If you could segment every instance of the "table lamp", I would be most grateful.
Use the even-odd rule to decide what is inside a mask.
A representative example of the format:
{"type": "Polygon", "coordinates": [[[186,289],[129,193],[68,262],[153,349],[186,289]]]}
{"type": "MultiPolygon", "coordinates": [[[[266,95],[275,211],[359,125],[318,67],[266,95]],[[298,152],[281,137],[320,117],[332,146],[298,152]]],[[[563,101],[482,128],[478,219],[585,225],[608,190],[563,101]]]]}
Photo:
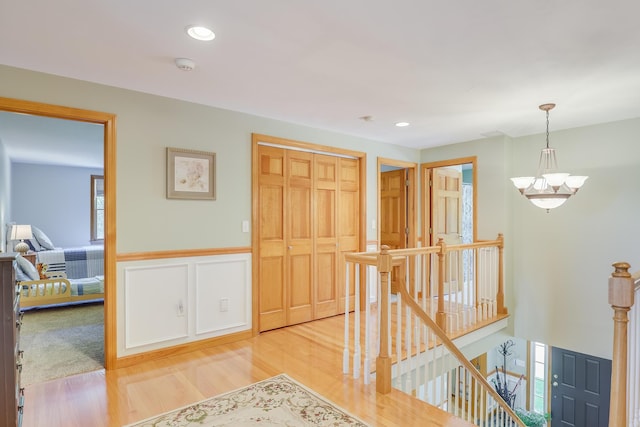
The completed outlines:
{"type": "Polygon", "coordinates": [[[22,255],[26,254],[29,249],[29,245],[23,241],[26,239],[28,240],[33,238],[32,230],[30,225],[13,225],[10,238],[13,240],[19,240],[21,241],[14,246],[14,250],[22,255]]]}

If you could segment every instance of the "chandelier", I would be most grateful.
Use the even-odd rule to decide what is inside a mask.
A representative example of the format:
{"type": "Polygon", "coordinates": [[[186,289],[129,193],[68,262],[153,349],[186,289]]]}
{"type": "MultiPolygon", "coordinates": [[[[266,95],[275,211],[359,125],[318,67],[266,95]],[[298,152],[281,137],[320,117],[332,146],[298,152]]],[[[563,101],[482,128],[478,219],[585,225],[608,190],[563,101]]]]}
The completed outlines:
{"type": "Polygon", "coordinates": [[[547,210],[547,212],[562,205],[567,199],[573,195],[582,187],[588,176],[573,176],[568,173],[563,173],[558,171],[555,149],[549,147],[549,111],[555,107],[554,103],[549,103],[538,106],[541,110],[546,112],[546,148],[543,148],[540,155],[537,176],[534,177],[530,176],[511,178],[512,182],[522,195],[532,202],[536,206],[547,210]]]}

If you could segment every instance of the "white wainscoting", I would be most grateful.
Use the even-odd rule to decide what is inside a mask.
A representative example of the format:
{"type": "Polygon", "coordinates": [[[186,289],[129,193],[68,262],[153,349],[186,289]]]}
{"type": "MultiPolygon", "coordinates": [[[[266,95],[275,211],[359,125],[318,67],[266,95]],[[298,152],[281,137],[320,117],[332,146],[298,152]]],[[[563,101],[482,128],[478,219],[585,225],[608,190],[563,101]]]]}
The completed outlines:
{"type": "Polygon", "coordinates": [[[149,351],[251,329],[251,253],[195,257],[122,262],[117,263],[118,286],[118,357],[149,351]]]}

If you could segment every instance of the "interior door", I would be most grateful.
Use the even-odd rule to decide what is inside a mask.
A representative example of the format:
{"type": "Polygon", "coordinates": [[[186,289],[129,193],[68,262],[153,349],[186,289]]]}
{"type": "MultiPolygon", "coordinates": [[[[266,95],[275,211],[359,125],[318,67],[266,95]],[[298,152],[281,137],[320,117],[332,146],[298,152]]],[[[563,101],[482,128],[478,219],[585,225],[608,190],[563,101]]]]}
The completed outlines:
{"type": "MultiPolygon", "coordinates": [[[[380,243],[387,246],[391,249],[407,248],[407,184],[406,171],[403,169],[399,169],[380,173],[380,243]]],[[[398,265],[393,267],[391,276],[392,280],[392,287],[403,284],[406,276],[404,265],[398,265]]]]}
{"type": "MultiPolygon", "coordinates": [[[[443,168],[433,168],[431,178],[431,205],[432,209],[431,216],[432,240],[431,244],[435,245],[441,237],[447,245],[462,244],[462,222],[463,218],[462,207],[462,172],[457,168],[445,167],[443,168]]],[[[460,291],[462,283],[463,271],[462,259],[459,258],[457,253],[450,253],[445,262],[445,293],[460,291]]]]}
{"type": "Polygon", "coordinates": [[[584,427],[603,427],[608,426],[611,372],[612,365],[610,360],[603,359],[554,347],[552,347],[552,355],[551,368],[552,374],[551,427],[565,427],[569,426],[584,427]]]}
{"type": "Polygon", "coordinates": [[[381,173],[380,182],[380,201],[381,205],[380,232],[381,244],[389,246],[390,249],[407,248],[406,221],[406,176],[404,168],[381,173]]]}

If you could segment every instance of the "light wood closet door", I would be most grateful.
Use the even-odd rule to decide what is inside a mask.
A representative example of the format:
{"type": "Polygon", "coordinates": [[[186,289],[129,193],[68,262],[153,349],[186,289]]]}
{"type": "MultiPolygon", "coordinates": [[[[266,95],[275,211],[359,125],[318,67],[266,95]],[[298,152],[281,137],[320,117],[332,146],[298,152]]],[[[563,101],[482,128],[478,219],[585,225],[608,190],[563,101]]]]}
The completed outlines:
{"type": "Polygon", "coordinates": [[[286,152],[282,149],[271,147],[261,146],[259,150],[258,179],[258,194],[260,216],[259,237],[259,303],[260,331],[268,330],[286,326],[287,322],[287,293],[285,287],[287,252],[285,235],[287,216],[287,212],[284,208],[286,183],[285,171],[286,161],[285,156],[286,152]]]}
{"type": "Polygon", "coordinates": [[[313,320],[313,284],[314,239],[313,232],[313,171],[314,167],[313,154],[305,152],[293,151],[287,151],[288,175],[287,202],[285,209],[288,213],[287,247],[288,255],[288,275],[287,279],[288,301],[288,314],[287,325],[295,324],[313,320]]]}
{"type": "Polygon", "coordinates": [[[338,314],[338,281],[339,259],[337,222],[338,208],[338,157],[316,154],[314,158],[315,172],[315,201],[316,205],[315,214],[316,245],[315,270],[315,319],[332,316],[338,314]]]}
{"type": "Polygon", "coordinates": [[[353,279],[355,272],[353,267],[350,272],[351,277],[349,290],[345,290],[345,269],[344,254],[346,253],[359,251],[360,214],[360,190],[359,171],[360,165],[358,159],[338,158],[338,165],[338,247],[340,255],[338,265],[339,300],[338,313],[343,313],[345,309],[345,295],[348,294],[351,302],[351,307],[353,310],[353,303],[355,295],[355,280],[353,279]]]}
{"type": "MultiPolygon", "coordinates": [[[[259,164],[259,255],[259,331],[265,331],[338,314],[344,310],[344,253],[359,251],[359,161],[332,156],[285,149],[271,146],[259,146],[258,152],[259,164]]],[[[352,298],[355,293],[353,286],[348,292],[352,298]]]]}

